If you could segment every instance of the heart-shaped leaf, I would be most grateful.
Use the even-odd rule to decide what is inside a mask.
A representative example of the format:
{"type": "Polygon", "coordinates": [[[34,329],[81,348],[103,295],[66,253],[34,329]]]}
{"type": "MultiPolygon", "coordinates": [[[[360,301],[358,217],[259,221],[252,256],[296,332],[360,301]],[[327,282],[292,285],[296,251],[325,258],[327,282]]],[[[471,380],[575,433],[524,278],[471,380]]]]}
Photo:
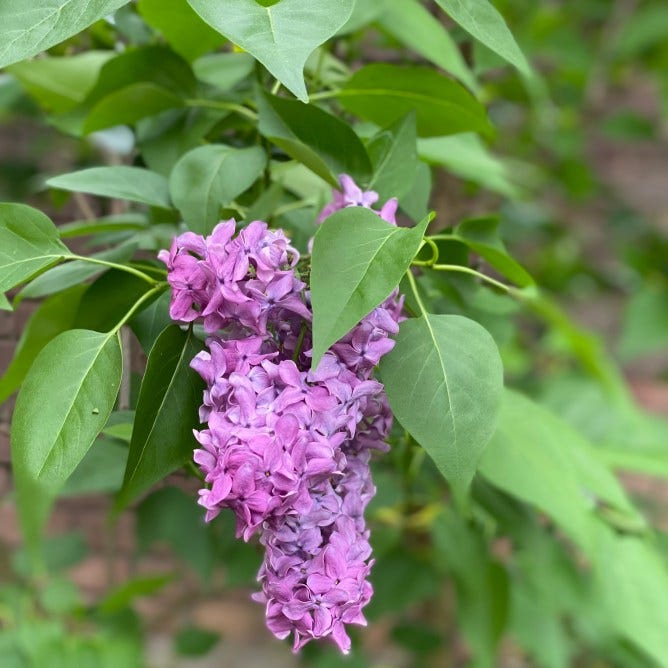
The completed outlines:
{"type": "Polygon", "coordinates": [[[60,241],[57,229],[47,216],[27,205],[0,203],[0,294],[22,283],[41,270],[46,268],[71,254],[65,245],[60,241]]]}
{"type": "Polygon", "coordinates": [[[0,68],[35,55],[84,30],[91,24],[112,13],[130,1],[128,0],[4,0],[0,5],[0,68]]]}
{"type": "Polygon", "coordinates": [[[363,207],[349,207],[335,213],[326,219],[316,234],[313,246],[311,277],[311,298],[313,306],[313,353],[312,366],[316,368],[324,352],[385,299],[398,284],[418,251],[430,218],[426,218],[414,228],[408,229],[394,226],[379,217],[377,213],[363,207]]]}
{"type": "Polygon", "coordinates": [[[188,0],[189,4],[205,21],[235,44],[251,54],[267,68],[272,75],[297,97],[306,103],[308,96],[303,77],[303,71],[306,60],[313,51],[336,33],[348,20],[355,4],[355,0],[281,0],[268,6],[252,0],[188,0]]]}
{"type": "Polygon", "coordinates": [[[495,430],[503,382],[503,369],[498,350],[490,334],[478,323],[462,316],[424,314],[418,318],[412,318],[401,323],[394,349],[382,359],[380,368],[388,399],[394,415],[430,455],[443,475],[450,483],[456,495],[461,498],[469,486],[486,445],[495,430]]]}

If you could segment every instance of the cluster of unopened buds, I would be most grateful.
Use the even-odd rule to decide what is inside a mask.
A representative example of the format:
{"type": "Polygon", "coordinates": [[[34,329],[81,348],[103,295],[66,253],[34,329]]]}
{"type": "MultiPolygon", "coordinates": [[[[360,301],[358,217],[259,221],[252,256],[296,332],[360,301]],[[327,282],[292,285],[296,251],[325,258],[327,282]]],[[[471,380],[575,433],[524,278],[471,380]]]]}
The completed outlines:
{"type": "MultiPolygon", "coordinates": [[[[204,349],[190,363],[207,384],[199,416],[207,428],[195,433],[200,446],[193,455],[206,480],[199,499],[209,521],[228,507],[236,516],[237,535],[247,541],[257,534],[266,554],[257,578],[262,588],[253,598],[265,604],[268,628],[280,639],[293,633],[295,651],[314,638],[329,638],[346,654],[351,647],[346,624],[366,624],[362,611],[373,593],[368,577],[373,561],[363,512],[375,492],[368,467],[372,450],[383,450],[393,420],[381,384],[371,378],[373,368],[394,345],[389,336],[397,332],[403,303],[395,292],[326,353],[316,369],[311,369],[311,310],[308,287],[300,278],[297,267],[300,257],[282,231],[269,229],[265,222],[253,221],[235,235],[235,220],[221,222],[207,238],[188,232],[175,238],[169,251],[158,254],[167,267],[172,296],[170,315],[176,322],[200,322],[209,336],[204,349]]],[[[378,195],[360,190],[348,176],[341,175],[341,187],[318,220],[346,206],[373,206],[378,195]]],[[[378,213],[393,225],[397,202],[391,199],[378,213]]]]}

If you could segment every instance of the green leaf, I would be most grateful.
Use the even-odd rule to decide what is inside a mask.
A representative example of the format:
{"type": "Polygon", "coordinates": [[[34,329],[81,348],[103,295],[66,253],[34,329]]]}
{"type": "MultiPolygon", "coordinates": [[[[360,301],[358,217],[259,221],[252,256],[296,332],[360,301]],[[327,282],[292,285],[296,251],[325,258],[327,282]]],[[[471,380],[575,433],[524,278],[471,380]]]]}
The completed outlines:
{"type": "Polygon", "coordinates": [[[265,66],[273,76],[297,97],[306,103],[308,96],[303,77],[304,65],[310,53],[330,38],[345,24],[352,12],[355,0],[338,0],[334,3],[317,0],[283,0],[270,6],[264,6],[254,0],[227,0],[223,3],[216,0],[187,0],[192,8],[209,24],[235,44],[248,52],[265,66]]]}
{"type": "Polygon", "coordinates": [[[400,207],[412,220],[416,221],[420,220],[427,215],[428,211],[432,185],[432,178],[431,169],[424,162],[418,161],[411,184],[407,193],[401,198],[400,207]]]}
{"type": "Polygon", "coordinates": [[[146,229],[148,225],[147,217],[139,213],[128,213],[101,217],[93,220],[79,220],[64,224],[58,226],[58,231],[61,239],[73,238],[83,236],[91,236],[110,232],[133,231],[146,229]]]}
{"type": "Polygon", "coordinates": [[[202,508],[193,503],[192,496],[175,487],[165,487],[151,494],[138,505],[136,513],[137,521],[136,525],[138,549],[142,553],[155,542],[163,542],[168,544],[177,556],[199,574],[203,582],[207,582],[211,576],[215,554],[213,548],[212,535],[204,521],[202,508]]]}
{"type": "Polygon", "coordinates": [[[0,403],[4,402],[21,384],[37,355],[46,344],[59,334],[72,327],[82,295],[86,291],[86,286],[76,286],[60,294],[56,295],[44,301],[32,314],[24,327],[16,348],[14,356],[7,369],[0,379],[0,403]]]}
{"type": "Polygon", "coordinates": [[[68,256],[70,252],[59,239],[57,228],[53,224],[48,217],[35,209],[21,204],[0,203],[0,293],[3,293],[25,281],[38,272],[54,264],[68,256]]]}
{"type": "Polygon", "coordinates": [[[154,171],[164,175],[168,178],[174,166],[185,153],[203,144],[205,136],[230,112],[221,110],[203,109],[177,109],[165,113],[153,118],[144,119],[138,123],[136,130],[138,144],[143,158],[147,166],[154,171]]]}
{"type": "Polygon", "coordinates": [[[303,104],[297,101],[262,94],[257,98],[260,112],[259,131],[277,146],[334,186],[338,188],[338,174],[347,173],[359,180],[365,180],[371,172],[371,166],[365,149],[360,139],[347,124],[316,106],[303,104]]]}
{"type": "Polygon", "coordinates": [[[139,0],[137,7],[147,24],[158,30],[174,50],[186,59],[190,61],[219,47],[224,41],[220,34],[207,25],[192,9],[185,0],[139,0]]]}
{"type": "Polygon", "coordinates": [[[179,631],[175,638],[175,648],[179,655],[186,656],[203,656],[210,652],[213,648],[220,640],[219,634],[206,629],[195,627],[187,627],[179,631]]]}
{"type": "Polygon", "coordinates": [[[167,110],[184,106],[182,97],[151,82],[137,82],[112,92],[106,96],[89,111],[83,124],[83,133],[87,134],[118,125],[132,125],[141,119],[156,115],[167,110]]]}
{"type": "Polygon", "coordinates": [[[215,53],[204,56],[193,63],[193,67],[196,77],[201,81],[226,91],[231,89],[251,74],[254,68],[255,60],[247,53],[215,53]]]}
{"type": "Polygon", "coordinates": [[[122,368],[122,353],[118,336],[83,330],[69,330],[57,336],[42,349],[25,379],[18,396],[11,429],[12,462],[18,497],[17,505],[24,535],[28,544],[35,546],[54,497],[81,461],[106,422],[113,408],[120,384],[122,368]]]}
{"type": "Polygon", "coordinates": [[[0,6],[0,68],[35,55],[84,30],[93,23],[117,10],[128,2],[128,0],[36,0],[4,0],[0,6]]]}
{"type": "Polygon", "coordinates": [[[105,167],[94,167],[54,177],[47,181],[47,185],[53,188],[76,192],[82,192],[95,195],[132,201],[164,208],[170,208],[169,189],[167,179],[161,175],[143,168],[126,166],[107,166],[105,167]]]}
{"type": "Polygon", "coordinates": [[[258,146],[238,149],[221,144],[213,144],[196,148],[184,155],[174,166],[169,182],[170,191],[173,201],[182,214],[184,220],[190,229],[201,234],[208,234],[220,219],[221,208],[229,204],[239,195],[248,189],[262,173],[266,164],[266,155],[263,149],[258,146]]]}
{"type": "Polygon", "coordinates": [[[463,316],[423,314],[420,318],[412,318],[401,323],[395,346],[381,361],[381,374],[392,411],[399,421],[424,448],[460,498],[469,486],[486,445],[495,430],[503,382],[503,369],[497,348],[490,334],[479,324],[463,316]]]}
{"type": "Polygon", "coordinates": [[[116,492],[121,487],[129,449],[122,443],[113,439],[103,438],[98,438],[69,478],[60,492],[60,497],[68,497],[84,495],[116,492]]]}
{"type": "Polygon", "coordinates": [[[383,30],[414,51],[459,79],[470,89],[475,92],[478,88],[476,79],[464,60],[457,45],[443,25],[417,0],[393,0],[386,3],[384,10],[377,19],[383,30]]]}
{"type": "Polygon", "coordinates": [[[628,501],[624,492],[612,473],[596,459],[588,442],[564,422],[548,410],[517,393],[505,390],[498,427],[481,461],[480,471],[494,485],[547,513],[590,555],[594,547],[591,530],[594,514],[599,507],[619,510],[628,520],[628,524],[638,530],[644,526],[644,522],[628,501]]]}
{"type": "Polygon", "coordinates": [[[368,184],[368,188],[378,193],[380,202],[384,202],[393,197],[400,199],[410,190],[418,164],[416,144],[416,127],[415,114],[411,111],[407,116],[388,127],[380,131],[370,139],[367,145],[367,151],[373,166],[373,175],[368,184]]]}
{"type": "MultiPolygon", "coordinates": [[[[12,305],[11,304],[4,293],[0,292],[0,310],[8,311],[12,311],[13,309],[12,305]]],[[[0,402],[2,401],[1,399],[0,402]]]]}
{"type": "Polygon", "coordinates": [[[145,309],[132,318],[129,322],[130,326],[140,343],[145,354],[148,355],[155,342],[160,334],[166,327],[172,323],[169,313],[169,309],[171,297],[167,291],[145,309]]]}
{"type": "Polygon", "coordinates": [[[138,48],[131,48],[116,56],[103,65],[96,84],[80,105],[65,114],[57,116],[57,124],[66,131],[78,135],[98,129],[124,123],[133,123],[145,116],[149,116],[169,107],[183,105],[183,100],[194,95],[197,83],[189,64],[171,50],[163,46],[152,45],[138,48]]]}
{"type": "Polygon", "coordinates": [[[363,207],[348,207],[329,216],[317,231],[313,246],[311,277],[311,298],[313,306],[313,351],[312,368],[316,368],[326,350],[349,331],[366,315],[382,302],[398,284],[418,251],[430,218],[426,218],[413,229],[396,227],[385,221],[376,213],[363,207]]]}
{"type": "MultiPolygon", "coordinates": [[[[77,285],[108,270],[105,266],[81,260],[74,260],[48,270],[29,283],[17,296],[17,300],[28,299],[34,299],[52,294],[77,285]]],[[[89,257],[100,260],[112,262],[119,262],[123,263],[129,260],[137,249],[137,242],[131,241],[114,248],[93,254],[89,257]]]]}
{"type": "Polygon", "coordinates": [[[198,409],[202,399],[203,385],[199,377],[188,365],[202,347],[191,331],[184,332],[175,325],[165,329],[156,342],[150,352],[137,403],[135,423],[123,485],[114,507],[119,510],[143,491],[191,459],[194,442],[192,430],[199,425],[198,409]]]}
{"type": "MultiPolygon", "coordinates": [[[[111,330],[126,314],[139,299],[151,288],[150,284],[138,277],[121,270],[112,269],[104,273],[92,283],[82,298],[75,322],[75,327],[104,332],[111,330]]],[[[142,306],[150,309],[150,301],[145,301],[142,306]]]]}
{"type": "Polygon", "coordinates": [[[112,51],[90,51],[66,57],[50,57],[16,63],[6,70],[17,78],[28,93],[37,100],[39,104],[49,111],[58,113],[68,111],[84,100],[94,85],[103,64],[113,56],[112,51]]]}
{"type": "Polygon", "coordinates": [[[517,198],[519,193],[518,187],[511,182],[507,166],[498,158],[490,153],[487,148],[478,136],[472,133],[463,133],[455,136],[425,138],[418,141],[418,152],[422,160],[431,164],[439,165],[458,177],[471,181],[500,194],[512,198],[517,198]]]}
{"type": "Polygon", "coordinates": [[[498,234],[499,219],[495,217],[483,217],[465,220],[454,229],[452,238],[463,243],[484,259],[501,274],[521,287],[535,286],[534,280],[522,266],[510,256],[498,234]]]}
{"type": "Polygon", "coordinates": [[[532,72],[528,63],[501,15],[488,0],[436,0],[437,4],[457,23],[473,37],[513,65],[526,76],[530,76],[532,72]]]}
{"type": "Polygon", "coordinates": [[[427,67],[415,66],[399,66],[381,63],[364,66],[355,73],[337,94],[340,103],[346,110],[384,127],[415,109],[419,136],[439,136],[471,131],[491,134],[493,130],[483,106],[459,83],[427,67]]]}

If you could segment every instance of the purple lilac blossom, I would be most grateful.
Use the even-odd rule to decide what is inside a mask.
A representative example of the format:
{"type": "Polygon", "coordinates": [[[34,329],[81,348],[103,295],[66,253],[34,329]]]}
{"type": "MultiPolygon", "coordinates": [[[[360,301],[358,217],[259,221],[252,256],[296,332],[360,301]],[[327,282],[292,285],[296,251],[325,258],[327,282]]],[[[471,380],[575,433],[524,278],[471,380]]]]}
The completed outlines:
{"type": "MultiPolygon", "coordinates": [[[[308,289],[295,273],[299,255],[282,232],[269,229],[265,222],[253,221],[235,237],[235,221],[221,222],[207,238],[188,232],[175,238],[169,251],[163,250],[158,256],[167,266],[172,295],[170,316],[179,322],[201,321],[208,336],[206,347],[190,364],[207,383],[199,418],[207,427],[194,433],[199,445],[193,456],[205,477],[206,487],[199,491],[199,502],[205,509],[208,522],[228,507],[236,516],[236,534],[247,541],[256,534],[267,552],[257,577],[262,589],[252,597],[266,606],[267,627],[280,639],[292,635],[295,652],[313,639],[328,638],[346,654],[351,647],[346,624],[366,624],[362,610],[373,594],[368,578],[373,561],[363,512],[376,491],[368,468],[372,450],[384,450],[393,419],[381,384],[371,378],[374,366],[394,345],[389,336],[397,333],[403,302],[396,291],[329,350],[315,370],[310,370],[311,312],[308,289]]],[[[323,210],[320,220],[341,207],[374,205],[378,194],[361,191],[347,175],[340,176],[342,192],[334,191],[334,201],[323,210]]],[[[378,214],[395,225],[396,200],[390,200],[378,214]]]]}

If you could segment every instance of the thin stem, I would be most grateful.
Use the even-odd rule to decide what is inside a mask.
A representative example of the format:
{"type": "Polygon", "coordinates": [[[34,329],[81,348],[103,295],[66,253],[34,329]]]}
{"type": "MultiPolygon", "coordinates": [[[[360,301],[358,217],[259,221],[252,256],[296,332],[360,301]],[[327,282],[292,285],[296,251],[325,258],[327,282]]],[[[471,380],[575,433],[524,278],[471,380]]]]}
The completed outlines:
{"type": "Polygon", "coordinates": [[[409,268],[406,273],[408,280],[417,303],[419,307],[422,314],[426,316],[427,315],[427,311],[423,303],[418,291],[417,284],[413,275],[409,268]]]}
{"type": "Polygon", "coordinates": [[[136,313],[140,306],[155,294],[164,290],[167,286],[167,282],[162,282],[155,285],[153,288],[142,295],[125,315],[109,333],[110,336],[118,332],[125,323],[136,313]]]}
{"type": "Polygon", "coordinates": [[[438,271],[448,271],[468,274],[476,277],[486,282],[511,295],[516,296],[517,290],[510,286],[504,284],[478,271],[466,266],[446,264],[432,264],[431,268],[438,271]]]}
{"type": "Polygon", "coordinates": [[[279,91],[281,86],[281,82],[277,79],[272,87],[271,92],[272,95],[276,95],[279,91]]]}
{"type": "Polygon", "coordinates": [[[429,237],[425,237],[423,240],[423,244],[420,249],[424,246],[425,243],[431,247],[432,251],[432,257],[428,260],[424,261],[418,260],[413,260],[412,264],[416,266],[432,267],[439,259],[439,250],[437,245],[433,239],[429,237]]]}
{"type": "Polygon", "coordinates": [[[330,99],[336,97],[340,94],[340,90],[332,90],[328,91],[323,91],[309,95],[309,100],[312,101],[316,100],[330,99]]]}
{"type": "Polygon", "coordinates": [[[279,216],[292,211],[301,209],[313,205],[309,200],[297,200],[297,201],[288,203],[282,206],[276,208],[273,214],[274,218],[279,217],[279,216]]]}
{"type": "Polygon", "coordinates": [[[78,260],[100,265],[115,269],[121,270],[134,275],[138,277],[152,285],[156,285],[157,284],[156,280],[144,273],[132,267],[107,261],[92,257],[76,255],[70,256],[69,257],[74,260],[78,260]]]}
{"type": "Polygon", "coordinates": [[[307,325],[304,321],[301,326],[300,332],[298,338],[295,350],[292,357],[292,361],[296,364],[301,353],[304,338],[307,330],[307,325]]]}
{"type": "Polygon", "coordinates": [[[258,121],[258,114],[247,107],[235,103],[218,100],[213,100],[198,98],[185,100],[186,106],[207,108],[235,112],[253,121],[258,121]]]}

